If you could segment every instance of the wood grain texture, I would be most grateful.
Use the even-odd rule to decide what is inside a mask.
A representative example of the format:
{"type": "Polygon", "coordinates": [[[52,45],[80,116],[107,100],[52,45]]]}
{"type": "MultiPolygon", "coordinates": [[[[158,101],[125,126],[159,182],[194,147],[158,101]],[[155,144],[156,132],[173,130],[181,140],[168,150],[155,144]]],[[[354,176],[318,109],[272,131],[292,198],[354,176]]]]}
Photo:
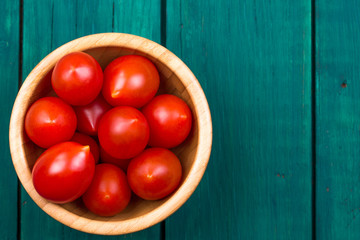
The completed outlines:
{"type": "MultiPolygon", "coordinates": [[[[110,0],[102,1],[76,1],[72,0],[58,1],[46,1],[42,0],[38,1],[24,0],[24,53],[23,76],[26,77],[31,70],[40,60],[54,49],[67,42],[75,38],[93,33],[117,31],[140,33],[150,37],[155,40],[160,39],[160,4],[156,5],[154,1],[147,1],[144,8],[142,1],[122,1],[122,2],[110,0]],[[128,23],[132,21],[133,13],[137,13],[137,25],[129,25],[128,23]],[[152,16],[152,20],[145,18],[148,14],[152,16]],[[147,28],[151,25],[151,30],[147,28]],[[150,2],[154,3],[149,5],[150,2]]],[[[59,223],[47,215],[37,206],[23,189],[22,190],[21,233],[22,239],[38,239],[42,236],[46,236],[49,239],[99,239],[99,236],[82,233],[67,227],[59,223]]],[[[114,237],[120,239],[126,238],[135,239],[141,239],[145,238],[158,239],[160,236],[160,226],[157,225],[149,229],[136,233],[125,236],[114,237]]]]}
{"type": "Polygon", "coordinates": [[[156,42],[160,44],[161,32],[161,15],[160,17],[161,1],[159,0],[138,0],[134,1],[128,0],[115,0],[114,3],[114,21],[113,19],[114,32],[119,32],[128,33],[144,37],[156,42]]]}
{"type": "Polygon", "coordinates": [[[359,159],[360,147],[359,143],[360,117],[360,33],[359,23],[360,19],[360,6],[358,1],[354,0],[345,1],[335,0],[328,1],[318,0],[316,4],[316,114],[317,137],[316,152],[317,163],[316,168],[317,179],[316,198],[316,225],[317,239],[325,240],[340,239],[360,239],[360,163],[359,159]]]}
{"type": "Polygon", "coordinates": [[[197,77],[207,96],[212,114],[214,129],[214,139],[212,153],[208,168],[201,183],[189,201],[178,211],[166,220],[166,239],[311,239],[311,101],[311,1],[269,1],[237,0],[221,1],[210,0],[186,1],[167,0],[167,31],[166,46],[185,61],[197,77]]]}
{"type": "Polygon", "coordinates": [[[20,9],[17,1],[6,0],[1,2],[0,10],[1,14],[0,23],[0,70],[1,74],[0,83],[0,98],[1,106],[0,129],[0,161],[2,165],[0,169],[0,239],[17,239],[17,189],[18,183],[16,175],[12,165],[9,148],[8,135],[9,118],[11,111],[11,104],[7,103],[14,102],[18,88],[18,80],[19,76],[18,72],[19,36],[19,14],[20,9]]]}

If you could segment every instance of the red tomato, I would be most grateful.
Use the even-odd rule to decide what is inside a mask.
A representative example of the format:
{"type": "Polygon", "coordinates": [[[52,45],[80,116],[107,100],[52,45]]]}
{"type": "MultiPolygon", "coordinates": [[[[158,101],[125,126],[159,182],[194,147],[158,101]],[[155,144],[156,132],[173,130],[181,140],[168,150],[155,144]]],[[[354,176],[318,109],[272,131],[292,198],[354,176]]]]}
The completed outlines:
{"type": "Polygon", "coordinates": [[[131,159],[120,159],[112,157],[110,154],[108,154],[101,146],[100,151],[100,158],[101,162],[106,163],[114,164],[122,169],[126,172],[128,165],[131,159]]]}
{"type": "Polygon", "coordinates": [[[43,148],[47,148],[53,145],[61,142],[70,140],[74,133],[76,129],[77,120],[75,113],[71,107],[59,98],[51,97],[45,97],[36,101],[29,109],[25,117],[25,130],[27,134],[32,141],[39,146],[43,148]]]}
{"type": "Polygon", "coordinates": [[[147,200],[156,200],[164,198],[174,191],[178,186],[180,182],[182,174],[182,168],[179,159],[169,150],[161,148],[149,148],[133,159],[131,161],[128,167],[127,174],[129,184],[133,192],[140,197],[147,200]]]}
{"type": "Polygon", "coordinates": [[[172,148],[177,146],[183,142],[186,138],[191,130],[192,122],[192,117],[191,110],[184,101],[174,95],[164,94],[165,95],[160,95],[151,100],[142,110],[142,112],[146,118],[148,122],[150,129],[150,134],[149,145],[153,147],[157,147],[172,148]]]}
{"type": "Polygon", "coordinates": [[[88,146],[83,146],[74,142],[64,142],[53,146],[45,151],[37,160],[32,171],[32,176],[35,189],[41,196],[50,201],[57,203],[65,203],[70,202],[78,198],[86,191],[92,180],[95,169],[95,165],[93,157],[88,146]]]}
{"type": "Polygon", "coordinates": [[[101,147],[113,157],[121,159],[128,159],[137,155],[143,151],[147,144],[149,139],[149,127],[145,118],[141,112],[134,108],[126,106],[121,106],[113,108],[109,111],[101,118],[98,131],[98,136],[101,147]]]}
{"type": "Polygon", "coordinates": [[[95,140],[91,137],[87,135],[80,133],[75,132],[75,133],[72,138],[71,141],[76,142],[84,146],[88,146],[90,147],[90,151],[92,154],[96,165],[99,161],[99,147],[95,140]]]}
{"type": "Polygon", "coordinates": [[[124,105],[139,108],[146,104],[149,100],[153,98],[158,90],[160,81],[159,74],[155,66],[151,61],[144,57],[136,55],[128,55],[126,56],[120,57],[111,62],[106,68],[104,72],[104,85],[102,91],[102,93],[105,98],[111,105],[116,106],[124,105]]]}
{"type": "Polygon", "coordinates": [[[89,210],[98,215],[103,216],[111,216],[115,215],[125,209],[130,201],[131,197],[131,191],[128,185],[125,173],[119,168],[111,164],[98,164],[95,168],[95,174],[91,184],[88,189],[85,193],[82,198],[85,205],[89,210]]]}
{"type": "Polygon", "coordinates": [[[57,63],[53,71],[51,80],[52,86],[57,95],[68,103],[72,105],[80,106],[89,104],[97,97],[101,90],[103,82],[103,72],[98,62],[91,56],[82,52],[73,52],[61,58],[57,63]]]}
{"type": "Polygon", "coordinates": [[[78,122],[77,127],[78,131],[86,134],[94,136],[97,135],[98,127],[101,118],[106,112],[112,108],[103,98],[100,94],[94,101],[87,105],[74,107],[78,122]]]}

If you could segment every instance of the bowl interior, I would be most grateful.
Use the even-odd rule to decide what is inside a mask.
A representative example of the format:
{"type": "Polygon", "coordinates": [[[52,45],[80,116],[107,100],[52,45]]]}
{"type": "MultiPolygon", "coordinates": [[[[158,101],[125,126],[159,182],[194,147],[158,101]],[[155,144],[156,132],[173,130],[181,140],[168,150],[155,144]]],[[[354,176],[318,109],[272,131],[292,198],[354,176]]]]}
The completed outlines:
{"type": "MultiPolygon", "coordinates": [[[[161,82],[158,94],[167,93],[173,94],[181,98],[188,104],[192,111],[193,117],[193,126],[189,136],[181,145],[171,150],[177,155],[181,162],[183,169],[182,184],[187,177],[194,163],[199,133],[196,112],[194,108],[193,102],[187,90],[179,77],[175,74],[165,65],[156,59],[142,51],[121,47],[96,47],[84,51],[94,57],[100,64],[103,69],[113,60],[118,57],[130,54],[135,54],[144,56],[150,59],[156,66],[160,74],[161,82]]],[[[139,198],[133,194],[132,199],[128,207],[122,212],[115,216],[103,218],[92,213],[85,208],[80,200],[67,204],[61,205],[64,209],[84,218],[109,222],[127,220],[139,217],[156,209],[166,202],[172,195],[164,199],[156,201],[146,201],[139,198]]],[[[54,94],[51,88],[50,80],[52,70],[48,70],[44,78],[37,82],[30,97],[30,101],[24,104],[26,109],[30,107],[32,103],[41,97],[54,94]]],[[[43,150],[30,141],[26,135],[24,130],[23,121],[18,124],[22,124],[21,141],[24,143],[23,146],[29,171],[31,171],[36,160],[43,150]]]]}

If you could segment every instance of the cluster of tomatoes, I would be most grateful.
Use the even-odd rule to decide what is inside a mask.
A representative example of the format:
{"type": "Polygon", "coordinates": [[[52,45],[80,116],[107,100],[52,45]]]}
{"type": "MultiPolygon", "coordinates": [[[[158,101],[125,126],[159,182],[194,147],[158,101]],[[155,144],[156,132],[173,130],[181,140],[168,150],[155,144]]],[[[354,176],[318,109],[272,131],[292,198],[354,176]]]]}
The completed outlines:
{"type": "Polygon", "coordinates": [[[192,116],[190,109],[184,101],[174,95],[166,94],[156,96],[160,82],[159,74],[154,64],[145,57],[134,55],[122,56],[112,61],[103,72],[98,62],[91,56],[82,52],[75,52],[65,56],[57,62],[51,77],[51,83],[57,97],[44,97],[34,102],[28,110],[25,119],[25,131],[33,142],[45,150],[36,161],[32,171],[33,183],[36,190],[41,196],[50,201],[61,204],[70,202],[81,197],[86,207],[96,214],[103,216],[112,216],[122,211],[129,203],[133,192],[140,197],[147,200],[156,200],[166,197],[178,187],[182,174],[181,163],[175,154],[168,149],[178,146],[185,140],[191,130],[192,116]]]}

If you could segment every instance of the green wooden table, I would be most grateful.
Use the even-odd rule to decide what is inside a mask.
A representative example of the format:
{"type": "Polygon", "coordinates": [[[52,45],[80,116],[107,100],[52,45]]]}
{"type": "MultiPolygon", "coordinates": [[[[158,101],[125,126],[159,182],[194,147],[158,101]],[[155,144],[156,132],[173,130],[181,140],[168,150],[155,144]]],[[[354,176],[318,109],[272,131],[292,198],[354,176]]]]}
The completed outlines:
{"type": "Polygon", "coordinates": [[[216,239],[342,239],[360,239],[360,2],[355,0],[256,0],[132,0],[2,0],[0,4],[0,98],[1,107],[0,130],[0,239],[216,239]],[[36,64],[55,48],[78,37],[99,32],[122,32],[140,35],[162,44],[182,59],[192,70],[202,85],[210,106],[213,122],[213,150],[207,170],[198,188],[184,206],[163,222],[146,230],[129,235],[110,237],[90,235],[69,228],[52,219],[37,207],[18,182],[9,154],[8,125],[13,102],[21,83],[36,64]]]}

